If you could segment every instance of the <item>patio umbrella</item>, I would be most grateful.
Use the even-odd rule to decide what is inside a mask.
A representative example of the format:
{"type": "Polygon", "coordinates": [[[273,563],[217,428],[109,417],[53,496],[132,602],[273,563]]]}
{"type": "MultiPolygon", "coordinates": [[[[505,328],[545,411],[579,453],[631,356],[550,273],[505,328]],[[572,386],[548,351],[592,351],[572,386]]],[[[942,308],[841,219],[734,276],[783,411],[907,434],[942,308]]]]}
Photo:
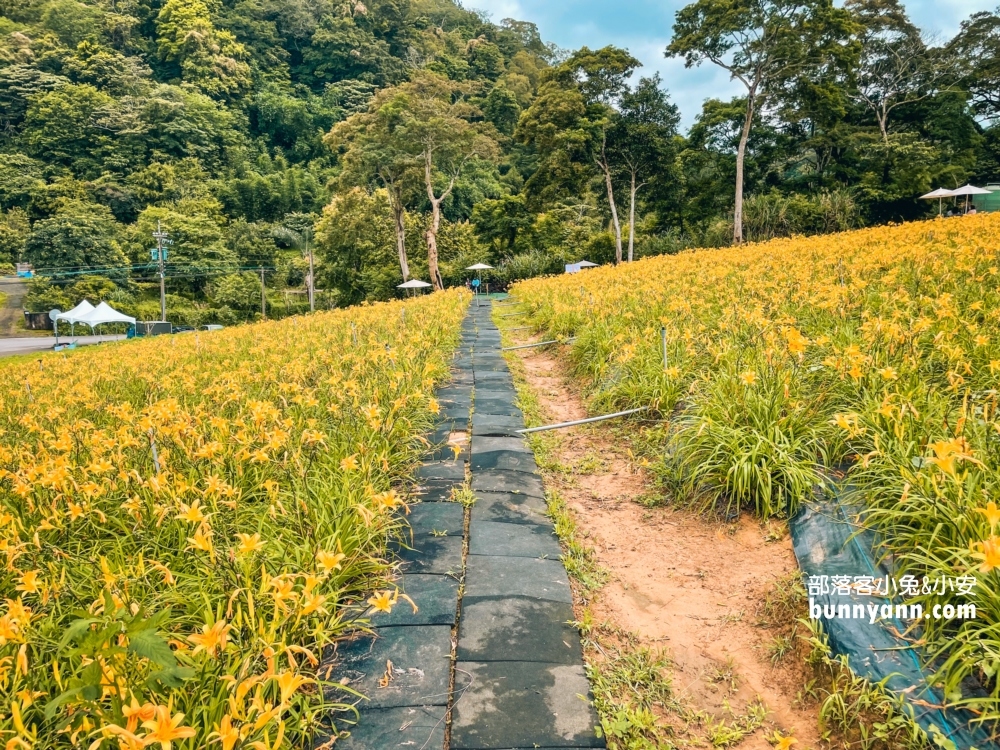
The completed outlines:
{"type": "Polygon", "coordinates": [[[473,270],[477,271],[477,278],[480,282],[480,284],[475,285],[476,287],[476,291],[478,294],[478,288],[481,283],[481,271],[484,270],[492,270],[493,267],[483,263],[477,263],[473,265],[468,267],[464,270],[473,270]]]}
{"type": "Polygon", "coordinates": [[[922,199],[939,199],[939,217],[942,213],[942,199],[945,197],[952,197],[956,194],[952,191],[943,188],[939,188],[919,197],[922,199]]]}
{"type": "Polygon", "coordinates": [[[969,196],[974,195],[980,195],[991,194],[992,191],[977,187],[967,183],[966,185],[951,191],[952,196],[960,196],[964,195],[966,198],[966,213],[968,210],[969,196]]]}
{"type": "Polygon", "coordinates": [[[413,290],[427,288],[432,286],[431,284],[417,279],[413,279],[397,286],[397,288],[404,289],[413,290]]]}
{"type": "Polygon", "coordinates": [[[586,260],[583,260],[576,264],[581,268],[585,268],[598,267],[599,264],[594,263],[586,260]]]}

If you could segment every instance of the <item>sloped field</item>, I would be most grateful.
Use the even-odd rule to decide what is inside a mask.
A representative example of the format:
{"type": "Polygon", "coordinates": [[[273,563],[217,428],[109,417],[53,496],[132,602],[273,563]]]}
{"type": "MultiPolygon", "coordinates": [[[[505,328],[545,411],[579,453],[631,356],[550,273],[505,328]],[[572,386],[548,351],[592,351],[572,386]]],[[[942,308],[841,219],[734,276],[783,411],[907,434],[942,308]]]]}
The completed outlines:
{"type": "Polygon", "coordinates": [[[467,298],[458,292],[232,329],[99,347],[0,364],[0,599],[0,736],[8,748],[299,747],[318,726],[324,703],[317,667],[322,648],[356,625],[367,592],[385,580],[385,542],[398,523],[391,511],[402,501],[393,490],[425,448],[421,438],[438,407],[431,396],[458,338],[467,298]]]}
{"type": "Polygon", "coordinates": [[[928,611],[936,603],[955,602],[956,593],[936,586],[943,577],[975,576],[978,617],[961,623],[927,619],[923,633],[927,654],[951,702],[966,705],[986,720],[1000,719],[1000,694],[995,676],[1000,666],[999,511],[1000,421],[997,416],[1000,375],[1000,216],[981,215],[656,258],[625,266],[519,283],[513,290],[536,327],[548,334],[577,336],[571,355],[576,374],[587,383],[592,410],[649,406],[666,420],[652,435],[658,440],[659,468],[675,498],[725,510],[751,509],[761,516],[792,514],[802,500],[841,469],[868,509],[867,521],[881,530],[901,572],[929,579],[917,596],[928,611]],[[987,698],[963,694],[960,682],[974,673],[990,690],[987,698]]]}

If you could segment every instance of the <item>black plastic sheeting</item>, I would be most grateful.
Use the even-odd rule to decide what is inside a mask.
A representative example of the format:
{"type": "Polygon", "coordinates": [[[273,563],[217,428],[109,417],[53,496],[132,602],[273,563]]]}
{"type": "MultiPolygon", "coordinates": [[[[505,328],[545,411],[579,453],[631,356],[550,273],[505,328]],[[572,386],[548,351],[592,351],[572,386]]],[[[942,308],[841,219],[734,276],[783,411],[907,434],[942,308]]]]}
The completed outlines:
{"type": "MultiPolygon", "coordinates": [[[[998,748],[981,725],[971,725],[972,714],[964,710],[944,708],[945,699],[940,689],[928,685],[925,673],[913,645],[896,634],[905,632],[906,624],[894,618],[870,622],[871,618],[847,619],[823,617],[820,621],[829,639],[829,645],[835,654],[846,655],[854,673],[875,683],[884,681],[886,688],[904,697],[913,719],[930,735],[932,725],[959,748],[998,748]]],[[[877,543],[874,533],[857,524],[859,508],[836,499],[806,503],[789,523],[794,551],[807,584],[810,576],[849,576],[870,576],[885,580],[894,573],[878,562],[873,552],[877,543]]],[[[882,605],[890,601],[880,596],[861,595],[853,587],[848,594],[840,593],[831,585],[828,593],[822,593],[815,579],[810,593],[810,608],[843,605],[863,605],[867,614],[869,605],[882,605]]]]}

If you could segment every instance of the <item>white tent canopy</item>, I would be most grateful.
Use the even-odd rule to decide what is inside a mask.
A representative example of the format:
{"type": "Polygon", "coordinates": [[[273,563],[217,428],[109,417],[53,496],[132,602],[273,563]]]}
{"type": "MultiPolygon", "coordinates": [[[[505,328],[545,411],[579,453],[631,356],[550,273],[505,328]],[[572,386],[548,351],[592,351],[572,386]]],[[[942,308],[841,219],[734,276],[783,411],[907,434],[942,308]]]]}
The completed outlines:
{"type": "Polygon", "coordinates": [[[92,304],[84,300],[69,311],[58,314],[56,318],[57,321],[62,320],[74,324],[81,321],[83,317],[95,309],[92,304]]]}
{"type": "Polygon", "coordinates": [[[580,268],[587,268],[598,267],[598,264],[585,260],[576,263],[580,268]]]}
{"type": "Polygon", "coordinates": [[[76,322],[87,324],[93,329],[95,326],[108,323],[122,323],[135,324],[136,320],[135,318],[120,313],[105,302],[101,302],[99,305],[87,313],[77,318],[76,322]]]}
{"type": "Polygon", "coordinates": [[[426,288],[431,286],[431,284],[417,279],[413,279],[397,286],[397,288],[406,289],[413,289],[426,288]]]}
{"type": "Polygon", "coordinates": [[[468,267],[464,270],[475,270],[479,271],[484,270],[492,270],[493,268],[492,266],[482,263],[478,263],[468,267]]]}

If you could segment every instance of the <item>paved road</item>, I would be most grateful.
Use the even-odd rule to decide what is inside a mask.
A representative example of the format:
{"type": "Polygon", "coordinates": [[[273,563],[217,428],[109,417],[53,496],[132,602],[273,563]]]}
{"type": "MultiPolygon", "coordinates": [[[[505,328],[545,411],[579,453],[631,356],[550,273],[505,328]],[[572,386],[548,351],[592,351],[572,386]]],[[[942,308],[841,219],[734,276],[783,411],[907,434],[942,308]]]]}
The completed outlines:
{"type": "MultiPolygon", "coordinates": [[[[33,338],[0,338],[0,357],[50,350],[55,346],[55,337],[35,337],[33,338]]],[[[109,336],[79,336],[75,338],[78,346],[109,342],[124,339],[124,336],[107,335],[109,336]]],[[[59,336],[60,344],[68,343],[71,339],[67,336],[59,336]]]]}

